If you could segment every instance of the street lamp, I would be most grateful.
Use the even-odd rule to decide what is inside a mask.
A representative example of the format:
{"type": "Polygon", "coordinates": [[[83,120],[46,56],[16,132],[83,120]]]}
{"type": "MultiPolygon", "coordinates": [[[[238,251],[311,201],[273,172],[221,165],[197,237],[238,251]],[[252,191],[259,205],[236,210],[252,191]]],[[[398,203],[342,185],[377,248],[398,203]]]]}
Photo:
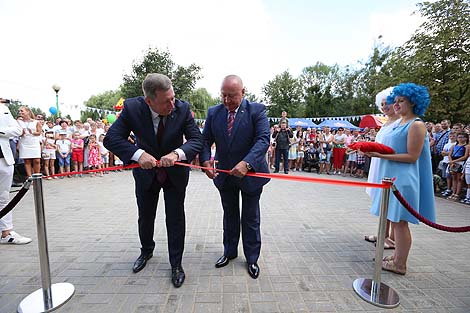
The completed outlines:
{"type": "Polygon", "coordinates": [[[59,85],[55,84],[52,87],[53,89],[56,93],[56,103],[57,115],[55,116],[59,117],[60,115],[59,107],[58,94],[59,90],[60,92],[61,87],[59,85]]]}

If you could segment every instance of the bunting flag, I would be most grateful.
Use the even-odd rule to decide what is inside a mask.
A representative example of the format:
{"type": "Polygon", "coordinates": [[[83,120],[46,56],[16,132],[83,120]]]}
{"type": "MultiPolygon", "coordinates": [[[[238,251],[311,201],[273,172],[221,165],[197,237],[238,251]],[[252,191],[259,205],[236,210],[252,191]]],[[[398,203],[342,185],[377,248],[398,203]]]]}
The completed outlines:
{"type": "Polygon", "coordinates": [[[101,115],[106,115],[115,113],[114,111],[108,110],[97,108],[89,107],[85,107],[84,111],[95,112],[100,114],[101,115]]]}

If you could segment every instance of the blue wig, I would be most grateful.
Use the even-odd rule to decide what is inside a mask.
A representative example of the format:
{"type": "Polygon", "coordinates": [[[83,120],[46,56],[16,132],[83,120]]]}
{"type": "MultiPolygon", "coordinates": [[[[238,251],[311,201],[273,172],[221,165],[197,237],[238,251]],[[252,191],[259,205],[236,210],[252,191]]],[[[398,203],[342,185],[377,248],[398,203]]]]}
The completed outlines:
{"type": "Polygon", "coordinates": [[[423,116],[425,112],[429,106],[430,102],[430,96],[427,88],[423,86],[412,83],[402,83],[393,88],[392,92],[387,98],[387,103],[391,101],[394,102],[396,97],[400,96],[405,97],[412,103],[413,107],[413,113],[419,116],[423,116]]]}

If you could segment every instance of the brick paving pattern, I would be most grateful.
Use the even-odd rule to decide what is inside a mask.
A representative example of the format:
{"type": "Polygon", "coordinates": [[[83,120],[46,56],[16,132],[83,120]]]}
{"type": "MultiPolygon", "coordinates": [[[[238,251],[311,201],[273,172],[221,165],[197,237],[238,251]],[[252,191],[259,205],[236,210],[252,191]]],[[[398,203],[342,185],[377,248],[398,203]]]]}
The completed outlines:
{"type": "MultiPolygon", "coordinates": [[[[183,286],[177,290],[171,285],[162,196],[157,213],[154,256],[139,274],[132,274],[132,264],[139,254],[137,219],[133,180],[130,170],[94,178],[90,177],[44,181],[46,217],[52,283],[69,282],[75,286],[76,292],[72,299],[56,312],[96,312],[103,313],[186,312],[190,313],[231,312],[470,312],[470,234],[445,233],[422,225],[412,225],[413,244],[406,277],[384,272],[381,279],[399,293],[401,305],[393,310],[381,309],[360,299],[352,289],[352,282],[359,277],[372,278],[373,270],[374,245],[363,240],[364,235],[377,233],[378,218],[370,215],[368,209],[370,202],[363,187],[345,187],[333,185],[272,181],[265,188],[261,202],[262,249],[259,263],[261,271],[259,280],[249,278],[240,242],[239,257],[223,269],[215,269],[214,264],[223,251],[222,242],[222,212],[219,195],[211,181],[198,171],[192,171],[186,199],[187,234],[183,264],[187,277],[183,286]]],[[[14,210],[15,230],[34,239],[33,243],[24,246],[0,245],[0,313],[14,313],[23,298],[40,287],[40,279],[33,197],[32,189],[14,210]]],[[[436,198],[438,222],[450,226],[470,225],[470,206],[436,198]]],[[[318,174],[299,172],[294,175],[314,176],[318,174]]]]}

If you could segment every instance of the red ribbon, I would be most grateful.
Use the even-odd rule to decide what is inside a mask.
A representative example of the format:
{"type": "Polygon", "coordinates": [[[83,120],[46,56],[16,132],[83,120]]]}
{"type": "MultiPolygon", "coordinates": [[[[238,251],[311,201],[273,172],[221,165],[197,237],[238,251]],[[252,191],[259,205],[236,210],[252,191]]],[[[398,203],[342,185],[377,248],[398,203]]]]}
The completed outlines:
{"type": "MultiPolygon", "coordinates": [[[[343,180],[339,180],[324,178],[308,177],[271,173],[248,172],[245,176],[264,178],[284,180],[309,183],[318,183],[356,187],[383,188],[390,188],[391,183],[377,183],[359,182],[343,180]]],[[[137,163],[125,166],[117,166],[99,169],[96,169],[79,172],[70,172],[57,174],[48,176],[44,176],[44,178],[53,177],[67,176],[79,174],[100,172],[117,170],[122,169],[129,169],[141,167],[138,163],[137,163]]],[[[175,165],[183,166],[203,170],[215,170],[212,168],[206,167],[180,162],[175,162],[175,165]]],[[[219,172],[230,174],[230,170],[218,169],[214,169],[219,172]]]]}

